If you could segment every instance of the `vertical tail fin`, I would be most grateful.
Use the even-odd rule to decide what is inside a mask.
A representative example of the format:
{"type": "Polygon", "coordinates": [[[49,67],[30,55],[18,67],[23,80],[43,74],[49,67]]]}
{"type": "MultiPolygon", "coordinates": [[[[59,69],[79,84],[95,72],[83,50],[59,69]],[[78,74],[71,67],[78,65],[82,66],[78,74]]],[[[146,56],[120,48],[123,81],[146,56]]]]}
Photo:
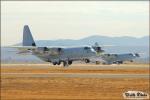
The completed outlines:
{"type": "Polygon", "coordinates": [[[36,46],[35,42],[34,41],[32,35],[28,26],[29,25],[25,25],[23,31],[23,44],[22,42],[23,46],[36,46]]]}

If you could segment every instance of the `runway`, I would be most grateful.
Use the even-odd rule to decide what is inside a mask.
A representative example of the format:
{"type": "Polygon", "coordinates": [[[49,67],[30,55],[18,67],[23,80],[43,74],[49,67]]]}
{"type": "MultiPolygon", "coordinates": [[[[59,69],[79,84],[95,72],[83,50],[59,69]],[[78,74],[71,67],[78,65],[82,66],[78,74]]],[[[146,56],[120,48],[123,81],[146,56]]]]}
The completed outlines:
{"type": "Polygon", "coordinates": [[[118,65],[114,64],[110,65],[101,65],[85,64],[74,64],[68,67],[58,66],[56,64],[56,66],[49,64],[3,64],[2,63],[1,68],[30,68],[35,69],[40,68],[45,69],[49,68],[54,69],[81,69],[92,70],[90,69],[95,70],[104,70],[113,69],[111,70],[115,69],[113,70],[120,69],[134,69],[132,70],[136,69],[140,69],[138,70],[143,69],[149,70],[149,65],[147,64],[124,64],[118,65]]]}
{"type": "Polygon", "coordinates": [[[146,78],[146,79],[150,78],[149,75],[150,74],[110,74],[94,73],[1,73],[2,78],[3,76],[8,77],[19,77],[34,78],[41,78],[56,77],[71,78],[146,78]]]}
{"type": "Polygon", "coordinates": [[[100,99],[104,100],[108,99],[121,100],[123,99],[122,93],[132,90],[139,90],[144,92],[149,93],[149,65],[147,64],[134,64],[112,65],[103,65],[81,64],[74,64],[68,67],[59,66],[55,66],[48,64],[2,64],[1,67],[1,78],[2,90],[1,88],[2,93],[1,95],[2,99],[9,99],[20,100],[22,99],[27,100],[25,99],[31,100],[36,99],[49,100],[53,100],[54,98],[59,99],[96,99],[100,100],[100,99]]]}

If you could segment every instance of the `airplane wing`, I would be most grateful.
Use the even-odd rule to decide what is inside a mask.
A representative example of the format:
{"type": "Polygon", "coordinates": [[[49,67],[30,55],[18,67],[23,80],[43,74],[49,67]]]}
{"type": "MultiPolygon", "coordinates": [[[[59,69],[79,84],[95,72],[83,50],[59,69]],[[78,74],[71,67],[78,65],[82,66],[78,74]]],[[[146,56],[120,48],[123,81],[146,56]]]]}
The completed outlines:
{"type": "Polygon", "coordinates": [[[11,48],[15,48],[19,50],[20,52],[17,54],[28,53],[32,53],[30,52],[34,53],[45,54],[54,55],[52,56],[59,55],[62,53],[63,49],[64,48],[53,47],[49,48],[51,47],[43,47],[29,46],[11,46],[11,48]]]}
{"type": "Polygon", "coordinates": [[[27,50],[36,49],[38,47],[32,46],[11,46],[8,48],[16,48],[20,50],[27,50]]]}

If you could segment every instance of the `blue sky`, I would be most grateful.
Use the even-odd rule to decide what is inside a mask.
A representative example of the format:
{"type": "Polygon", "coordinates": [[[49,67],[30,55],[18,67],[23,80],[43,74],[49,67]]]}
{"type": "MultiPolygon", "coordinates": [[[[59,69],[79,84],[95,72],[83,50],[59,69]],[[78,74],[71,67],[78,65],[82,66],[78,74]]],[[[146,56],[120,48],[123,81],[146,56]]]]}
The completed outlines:
{"type": "Polygon", "coordinates": [[[104,1],[49,1],[1,1],[1,29],[2,45],[10,45],[18,43],[22,41],[22,37],[23,25],[28,24],[35,39],[36,40],[44,40],[67,39],[78,39],[93,35],[112,36],[124,36],[141,37],[149,35],[149,2],[147,1],[104,1]]]}

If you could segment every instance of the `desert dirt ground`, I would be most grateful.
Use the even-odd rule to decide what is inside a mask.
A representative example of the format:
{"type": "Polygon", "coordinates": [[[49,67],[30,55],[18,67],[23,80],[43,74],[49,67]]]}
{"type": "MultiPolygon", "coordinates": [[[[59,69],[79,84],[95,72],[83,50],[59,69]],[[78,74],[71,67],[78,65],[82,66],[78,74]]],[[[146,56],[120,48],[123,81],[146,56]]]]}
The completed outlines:
{"type": "Polygon", "coordinates": [[[79,73],[83,73],[83,74],[87,73],[118,74],[149,74],[149,65],[147,64],[141,64],[135,65],[137,64],[129,65],[98,65],[76,64],[66,68],[44,64],[3,64],[1,65],[1,99],[4,100],[34,100],[47,100],[52,99],[50,100],[59,99],[92,99],[105,100],[103,99],[111,100],[109,99],[119,100],[123,99],[123,93],[130,90],[141,91],[145,92],[150,93],[149,88],[150,84],[149,83],[149,79],[145,78],[92,78],[82,78],[78,77],[74,78],[68,77],[20,77],[8,76],[2,75],[4,73],[75,73],[73,74],[79,73]]]}
{"type": "Polygon", "coordinates": [[[128,74],[126,73],[131,74],[129,73],[139,74],[143,73],[145,74],[149,74],[149,65],[147,64],[130,64],[114,65],[96,65],[90,64],[92,65],[88,64],[74,64],[66,68],[65,68],[62,66],[56,66],[48,64],[2,64],[1,67],[1,72],[6,73],[116,73],[117,74],[121,73],[121,74],[123,73],[128,74]]]}

